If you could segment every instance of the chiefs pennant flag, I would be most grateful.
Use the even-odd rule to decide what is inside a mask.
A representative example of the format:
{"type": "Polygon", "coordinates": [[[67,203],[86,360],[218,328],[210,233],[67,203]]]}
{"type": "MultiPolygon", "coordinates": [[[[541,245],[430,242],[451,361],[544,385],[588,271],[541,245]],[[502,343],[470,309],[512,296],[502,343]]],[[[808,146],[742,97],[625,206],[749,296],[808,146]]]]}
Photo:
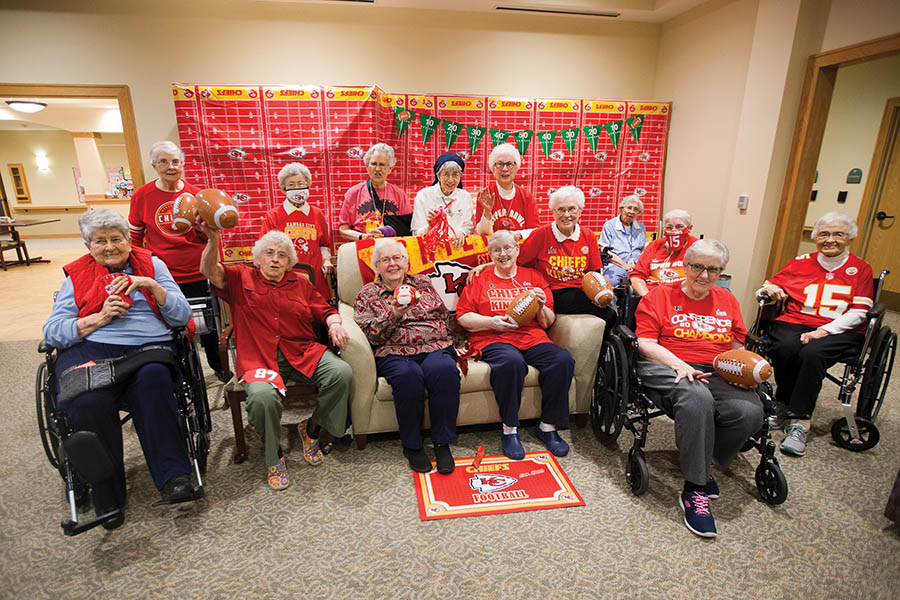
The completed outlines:
{"type": "Polygon", "coordinates": [[[455,471],[447,476],[436,472],[414,473],[420,520],[429,520],[575,506],[581,506],[585,504],[554,457],[548,451],[527,453],[523,460],[515,461],[503,456],[485,456],[478,467],[473,466],[474,458],[457,458],[455,471]]]}

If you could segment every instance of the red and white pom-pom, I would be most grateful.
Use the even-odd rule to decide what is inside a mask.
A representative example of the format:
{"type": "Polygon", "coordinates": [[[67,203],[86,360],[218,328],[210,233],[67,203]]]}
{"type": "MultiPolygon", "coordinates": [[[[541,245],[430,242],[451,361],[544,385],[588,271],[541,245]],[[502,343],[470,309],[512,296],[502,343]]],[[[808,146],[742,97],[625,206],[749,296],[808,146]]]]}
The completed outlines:
{"type": "Polygon", "coordinates": [[[429,228],[423,237],[423,244],[425,252],[429,259],[433,259],[440,244],[449,244],[451,230],[445,209],[445,207],[441,207],[436,215],[429,224],[429,228]]]}

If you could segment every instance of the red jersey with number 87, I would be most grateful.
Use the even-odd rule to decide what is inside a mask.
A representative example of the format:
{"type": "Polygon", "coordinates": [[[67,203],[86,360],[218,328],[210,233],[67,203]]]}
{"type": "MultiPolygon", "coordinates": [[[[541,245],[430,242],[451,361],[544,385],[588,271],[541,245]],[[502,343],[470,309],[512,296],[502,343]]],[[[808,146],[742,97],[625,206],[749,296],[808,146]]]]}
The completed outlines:
{"type": "MultiPolygon", "coordinates": [[[[816,328],[828,324],[851,309],[869,310],[873,305],[873,279],[871,266],[856,255],[850,254],[844,264],[833,271],[827,271],[818,261],[818,252],[799,256],[790,261],[779,273],[765,282],[780,286],[788,296],[783,314],[777,320],[816,328]]],[[[863,327],[856,330],[864,332],[863,327]]]]}

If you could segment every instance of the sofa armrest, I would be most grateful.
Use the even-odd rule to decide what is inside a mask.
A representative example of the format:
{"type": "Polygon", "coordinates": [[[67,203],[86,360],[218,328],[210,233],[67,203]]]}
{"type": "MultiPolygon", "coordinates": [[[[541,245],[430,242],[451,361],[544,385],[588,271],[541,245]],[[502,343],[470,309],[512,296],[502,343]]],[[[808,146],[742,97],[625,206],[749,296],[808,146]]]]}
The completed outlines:
{"type": "Polygon", "coordinates": [[[553,325],[548,331],[549,338],[556,344],[568,350],[575,360],[575,366],[574,377],[576,385],[575,413],[588,413],[605,327],[604,320],[592,315],[572,314],[558,314],[553,325]]]}
{"type": "Polygon", "coordinates": [[[342,324],[349,336],[349,341],[341,353],[341,358],[350,365],[353,375],[348,402],[348,407],[354,427],[367,432],[371,417],[372,403],[374,403],[377,384],[376,368],[372,349],[364,333],[353,319],[354,311],[353,307],[341,301],[338,307],[342,320],[342,324]]]}

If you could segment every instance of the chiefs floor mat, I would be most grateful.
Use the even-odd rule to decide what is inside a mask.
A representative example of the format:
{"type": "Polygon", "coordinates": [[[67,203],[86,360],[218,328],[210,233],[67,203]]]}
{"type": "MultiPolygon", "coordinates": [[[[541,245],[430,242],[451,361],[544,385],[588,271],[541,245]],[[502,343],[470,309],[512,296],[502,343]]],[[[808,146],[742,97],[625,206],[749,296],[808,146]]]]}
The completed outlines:
{"type": "Polygon", "coordinates": [[[548,452],[528,452],[523,460],[515,461],[503,456],[485,456],[478,467],[473,466],[474,457],[456,459],[456,468],[452,474],[443,475],[434,470],[429,473],[414,473],[420,520],[428,520],[472,516],[584,505],[584,501],[575,489],[554,457],[548,452]]]}

